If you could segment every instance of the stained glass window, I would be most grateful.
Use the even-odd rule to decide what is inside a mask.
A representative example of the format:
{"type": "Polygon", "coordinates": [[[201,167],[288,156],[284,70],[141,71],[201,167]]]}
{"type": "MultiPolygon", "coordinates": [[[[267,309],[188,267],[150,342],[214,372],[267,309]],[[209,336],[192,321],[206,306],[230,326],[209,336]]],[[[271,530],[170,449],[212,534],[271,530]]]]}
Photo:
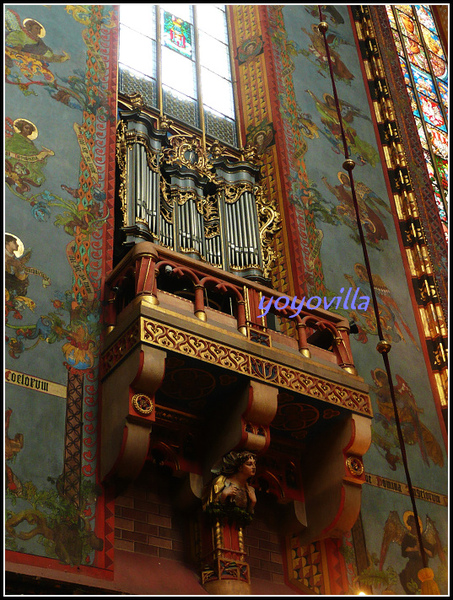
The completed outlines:
{"type": "Polygon", "coordinates": [[[447,61],[431,10],[429,5],[396,5],[386,7],[398,54],[402,71],[406,82],[413,112],[434,193],[435,200],[446,238],[448,236],[448,219],[447,215],[448,203],[448,70],[447,61]]]}
{"type": "Polygon", "coordinates": [[[193,58],[192,25],[179,17],[176,17],[172,12],[163,11],[163,41],[164,45],[189,58],[193,58]]]}
{"type": "Polygon", "coordinates": [[[163,111],[168,117],[174,117],[187,124],[200,129],[204,126],[207,133],[232,145],[237,145],[234,99],[225,5],[207,4],[198,5],[180,4],[149,5],[145,4],[120,4],[120,29],[119,82],[120,92],[127,94],[140,91],[146,104],[163,111]]]}

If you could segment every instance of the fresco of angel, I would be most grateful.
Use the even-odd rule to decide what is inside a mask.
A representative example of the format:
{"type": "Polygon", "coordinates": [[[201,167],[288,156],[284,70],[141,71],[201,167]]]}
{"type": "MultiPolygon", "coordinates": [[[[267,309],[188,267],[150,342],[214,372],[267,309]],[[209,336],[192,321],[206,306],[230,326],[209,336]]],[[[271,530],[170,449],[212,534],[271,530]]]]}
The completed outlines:
{"type": "MultiPolygon", "coordinates": [[[[372,277],[379,307],[381,325],[383,330],[385,339],[390,342],[406,341],[403,329],[406,331],[407,335],[418,350],[420,349],[396,302],[393,298],[391,292],[381,277],[376,274],[372,274],[372,277]]],[[[360,288],[361,292],[371,297],[371,289],[366,269],[364,265],[357,263],[354,266],[355,275],[351,276],[345,273],[345,277],[354,289],[360,288]]],[[[377,334],[375,319],[371,303],[364,317],[366,322],[363,333],[377,334]]],[[[359,324],[363,319],[357,312],[349,315],[359,324]]],[[[366,334],[361,341],[367,342],[366,334]]]]}
{"type": "Polygon", "coordinates": [[[22,90],[26,90],[29,85],[36,84],[43,85],[50,84],[55,81],[55,77],[49,68],[49,63],[60,63],[68,60],[70,56],[65,52],[56,55],[51,48],[44,42],[46,31],[43,25],[34,19],[30,18],[21,19],[13,9],[6,9],[5,16],[6,33],[5,38],[5,79],[7,83],[19,85],[22,90]]]}
{"type": "Polygon", "coordinates": [[[324,20],[325,18],[325,13],[328,13],[330,16],[330,21],[335,24],[343,24],[344,20],[340,13],[336,9],[333,5],[320,5],[315,7],[309,6],[304,9],[314,17],[319,18],[320,14],[319,13],[319,9],[321,9],[324,20]]]}
{"type": "MultiPolygon", "coordinates": [[[[402,523],[397,511],[391,511],[388,517],[384,529],[383,541],[381,545],[379,569],[382,571],[390,543],[397,543],[401,548],[402,557],[408,559],[406,565],[399,575],[400,582],[406,594],[413,595],[421,592],[421,583],[418,577],[418,571],[424,567],[417,536],[415,517],[413,511],[405,511],[402,523]]],[[[423,530],[422,522],[419,516],[419,523],[422,534],[422,542],[427,562],[438,555],[442,563],[446,564],[446,559],[434,521],[427,514],[426,519],[426,526],[423,530]]]]}
{"type": "MultiPolygon", "coordinates": [[[[337,78],[348,83],[352,81],[354,77],[342,60],[339,54],[335,49],[341,44],[350,44],[333,31],[329,30],[326,36],[326,40],[329,45],[330,54],[333,72],[337,78]]],[[[317,62],[323,70],[328,70],[328,60],[324,38],[319,29],[317,24],[312,24],[311,28],[311,32],[302,27],[301,29],[309,38],[311,42],[309,46],[310,54],[316,57],[317,62]]]]}
{"type": "MultiPolygon", "coordinates": [[[[372,442],[376,447],[378,451],[385,459],[392,470],[396,471],[398,464],[401,464],[401,457],[398,452],[399,448],[399,444],[396,432],[396,426],[394,431],[386,421],[383,425],[383,433],[379,432],[375,426],[371,426],[372,438],[372,442]]],[[[379,424],[379,419],[375,418],[375,422],[379,424]]]]}
{"type": "MultiPolygon", "coordinates": [[[[373,167],[377,165],[379,161],[379,156],[377,150],[365,140],[361,139],[351,124],[355,117],[370,120],[367,116],[362,114],[361,110],[353,105],[343,100],[339,100],[344,132],[350,153],[356,157],[360,165],[368,164],[373,167]]],[[[343,141],[335,100],[333,96],[328,93],[324,93],[322,101],[310,90],[305,90],[312,98],[321,117],[321,121],[324,126],[324,131],[320,130],[332,145],[333,151],[339,154],[343,152],[343,141]]]]}
{"type": "MultiPolygon", "coordinates": [[[[430,460],[441,468],[444,464],[442,449],[432,433],[420,420],[424,410],[417,405],[415,398],[409,385],[400,375],[396,373],[396,384],[394,388],[396,401],[404,442],[411,446],[418,445],[423,462],[430,467],[430,460]]],[[[375,423],[381,425],[386,435],[386,442],[381,450],[391,450],[389,439],[393,439],[393,447],[399,446],[394,415],[393,405],[387,375],[382,369],[377,368],[371,371],[371,375],[375,384],[372,390],[376,394],[379,413],[375,415],[375,423]]],[[[401,461],[398,453],[394,454],[391,453],[385,456],[392,469],[396,471],[396,463],[401,461]]],[[[373,441],[379,445],[380,437],[374,437],[373,441]]]]}
{"type": "MultiPolygon", "coordinates": [[[[357,201],[359,208],[360,216],[365,236],[371,246],[380,249],[379,245],[381,241],[388,240],[388,234],[384,223],[382,219],[383,215],[382,208],[390,212],[389,208],[385,205],[384,201],[380,198],[369,188],[361,182],[357,182],[355,187],[357,201]]],[[[338,177],[340,185],[333,186],[328,182],[326,177],[322,177],[322,180],[331,193],[336,197],[339,203],[336,207],[336,212],[340,220],[354,232],[350,235],[357,243],[361,243],[357,231],[357,225],[356,214],[353,201],[349,176],[343,172],[338,172],[338,177]]]]}

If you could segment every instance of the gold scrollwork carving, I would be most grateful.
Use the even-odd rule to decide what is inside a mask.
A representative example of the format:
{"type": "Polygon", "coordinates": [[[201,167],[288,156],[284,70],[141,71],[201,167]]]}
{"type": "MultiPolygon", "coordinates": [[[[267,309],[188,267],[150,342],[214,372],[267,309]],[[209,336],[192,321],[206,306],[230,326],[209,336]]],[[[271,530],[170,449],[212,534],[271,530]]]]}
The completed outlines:
{"type": "Polygon", "coordinates": [[[210,223],[205,225],[205,237],[206,239],[210,239],[219,236],[221,232],[220,229],[220,224],[217,222],[213,223],[210,223]]]}
{"type": "Polygon", "coordinates": [[[253,192],[253,185],[250,183],[244,182],[234,185],[223,185],[222,188],[224,192],[224,198],[226,203],[231,204],[236,203],[243,193],[248,192],[253,192]]]}
{"type": "Polygon", "coordinates": [[[126,135],[127,127],[125,121],[120,121],[117,128],[116,145],[116,158],[119,169],[119,183],[118,194],[120,199],[123,225],[127,227],[127,195],[126,191],[127,181],[127,173],[126,156],[127,152],[126,135]]]}
{"type": "Polygon", "coordinates": [[[195,357],[202,361],[220,365],[225,369],[231,370],[260,380],[269,381],[269,373],[272,373],[272,379],[274,384],[287,389],[302,393],[368,416],[372,415],[371,403],[368,394],[354,390],[316,376],[308,376],[303,372],[297,369],[262,359],[257,356],[217,342],[203,338],[149,319],[141,318],[141,338],[143,342],[165,348],[175,352],[195,357]]]}
{"type": "Polygon", "coordinates": [[[207,177],[211,182],[215,177],[215,172],[212,164],[210,163],[208,154],[203,148],[201,140],[194,136],[178,134],[170,137],[170,147],[164,150],[164,156],[167,163],[171,164],[175,163],[197,172],[201,175],[207,177]]]}
{"type": "Polygon", "coordinates": [[[263,187],[259,185],[255,185],[254,190],[258,214],[260,239],[263,257],[263,273],[265,277],[269,276],[273,264],[277,257],[277,253],[273,246],[275,234],[281,229],[281,219],[278,211],[275,206],[275,202],[272,198],[270,204],[265,196],[263,187]]]}
{"type": "Polygon", "coordinates": [[[181,206],[185,204],[189,200],[194,200],[198,209],[198,203],[199,197],[197,193],[193,190],[183,190],[176,187],[172,187],[171,192],[171,197],[176,200],[177,204],[181,206]]]}
{"type": "Polygon", "coordinates": [[[140,108],[144,107],[144,102],[143,98],[141,94],[137,92],[133,92],[135,93],[129,95],[128,97],[132,107],[136,108],[140,108]]]}

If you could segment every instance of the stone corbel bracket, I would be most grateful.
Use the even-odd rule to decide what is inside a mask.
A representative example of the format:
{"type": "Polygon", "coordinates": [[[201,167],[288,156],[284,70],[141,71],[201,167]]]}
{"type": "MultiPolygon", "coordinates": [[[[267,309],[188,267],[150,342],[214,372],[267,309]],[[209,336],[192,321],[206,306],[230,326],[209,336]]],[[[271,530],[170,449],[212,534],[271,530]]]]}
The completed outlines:
{"type": "Polygon", "coordinates": [[[299,534],[300,544],[309,543],[315,540],[340,537],[349,532],[356,521],[360,511],[362,486],[365,481],[365,476],[362,458],[371,444],[371,419],[352,412],[345,420],[311,446],[309,456],[306,456],[302,468],[304,484],[306,519],[307,526],[300,532],[292,531],[299,534]]]}
{"type": "Polygon", "coordinates": [[[278,388],[250,379],[238,399],[232,399],[225,412],[219,412],[215,421],[211,423],[211,441],[208,445],[205,463],[205,474],[209,473],[212,466],[223,456],[232,450],[247,450],[259,454],[265,452],[270,443],[269,425],[275,416],[278,404],[278,388]]]}
{"type": "Polygon", "coordinates": [[[113,480],[130,481],[136,478],[142,469],[148,453],[152,424],[155,420],[155,404],[154,397],[164,377],[166,352],[140,343],[136,348],[111,370],[103,381],[102,390],[101,427],[101,479],[107,483],[113,480]]]}

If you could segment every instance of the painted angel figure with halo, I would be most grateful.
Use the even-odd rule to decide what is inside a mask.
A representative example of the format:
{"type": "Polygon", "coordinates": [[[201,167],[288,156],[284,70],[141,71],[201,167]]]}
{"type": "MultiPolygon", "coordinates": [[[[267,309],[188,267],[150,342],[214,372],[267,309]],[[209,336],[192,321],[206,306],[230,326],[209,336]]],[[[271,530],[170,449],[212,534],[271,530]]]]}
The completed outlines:
{"type": "Polygon", "coordinates": [[[66,61],[71,57],[65,51],[57,55],[44,41],[46,34],[45,27],[35,19],[31,18],[22,19],[13,9],[5,9],[5,24],[6,28],[5,41],[5,81],[11,84],[18,85],[22,91],[28,91],[28,87],[33,84],[44,85],[53,84],[55,77],[49,68],[49,63],[61,63],[66,61]]]}
{"type": "MultiPolygon", "coordinates": [[[[424,568],[424,565],[419,545],[416,529],[415,517],[413,511],[406,511],[403,515],[403,524],[396,510],[392,511],[387,519],[384,529],[384,534],[380,554],[379,570],[382,571],[388,550],[391,543],[397,543],[401,548],[401,553],[403,557],[408,559],[406,565],[399,575],[400,582],[406,594],[412,595],[416,590],[420,593],[420,582],[418,576],[419,571],[424,568]]],[[[441,543],[438,531],[433,520],[427,514],[426,519],[426,526],[423,530],[422,520],[418,517],[421,532],[424,552],[427,560],[439,556],[442,563],[446,564],[446,558],[441,543]]]]}

